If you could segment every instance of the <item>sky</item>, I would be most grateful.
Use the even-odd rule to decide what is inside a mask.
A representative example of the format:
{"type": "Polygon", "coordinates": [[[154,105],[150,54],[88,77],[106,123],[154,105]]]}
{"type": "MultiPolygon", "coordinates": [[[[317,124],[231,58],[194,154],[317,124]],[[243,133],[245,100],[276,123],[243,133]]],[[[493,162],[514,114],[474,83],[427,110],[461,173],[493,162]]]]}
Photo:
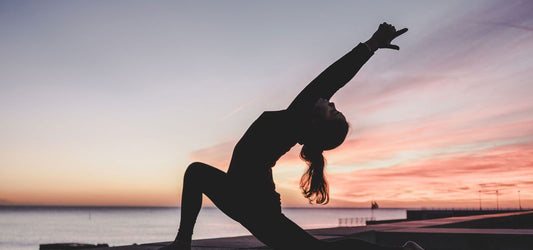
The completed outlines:
{"type": "MultiPolygon", "coordinates": [[[[190,162],[200,161],[227,171],[233,147],[248,127],[263,111],[284,109],[307,84],[324,69],[358,44],[367,40],[383,21],[410,30],[394,41],[401,50],[379,50],[350,82],[331,99],[352,124],[346,142],[335,150],[325,152],[331,201],[326,207],[368,207],[373,199],[383,207],[428,208],[432,207],[501,208],[533,207],[533,14],[533,2],[526,0],[491,1],[228,1],[0,1],[0,205],[170,206],[179,206],[183,174],[190,162]]],[[[297,157],[301,146],[297,145],[279,160],[272,172],[284,206],[312,207],[300,193],[298,182],[307,165],[297,157]]],[[[205,206],[213,206],[206,198],[205,206]]]]}

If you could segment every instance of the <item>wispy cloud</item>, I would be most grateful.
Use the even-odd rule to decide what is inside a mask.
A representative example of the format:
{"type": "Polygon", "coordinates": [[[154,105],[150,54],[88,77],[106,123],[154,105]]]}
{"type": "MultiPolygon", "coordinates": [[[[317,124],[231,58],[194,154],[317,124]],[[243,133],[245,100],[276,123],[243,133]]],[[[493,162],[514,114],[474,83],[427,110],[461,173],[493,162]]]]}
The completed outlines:
{"type": "Polygon", "coordinates": [[[6,199],[0,199],[0,205],[9,205],[10,203],[10,201],[6,199]]]}
{"type": "Polygon", "coordinates": [[[226,115],[219,119],[218,118],[218,122],[224,121],[225,120],[234,115],[248,106],[260,99],[265,94],[259,94],[247,102],[238,107],[226,115]]]}
{"type": "Polygon", "coordinates": [[[485,22],[488,24],[496,25],[500,25],[502,26],[514,28],[526,31],[532,31],[533,33],[533,27],[524,26],[511,23],[501,22],[485,22]]]}
{"type": "Polygon", "coordinates": [[[228,169],[230,160],[232,152],[235,145],[237,141],[227,141],[215,145],[197,150],[191,152],[189,156],[192,161],[198,161],[215,167],[221,169],[228,169]]]}

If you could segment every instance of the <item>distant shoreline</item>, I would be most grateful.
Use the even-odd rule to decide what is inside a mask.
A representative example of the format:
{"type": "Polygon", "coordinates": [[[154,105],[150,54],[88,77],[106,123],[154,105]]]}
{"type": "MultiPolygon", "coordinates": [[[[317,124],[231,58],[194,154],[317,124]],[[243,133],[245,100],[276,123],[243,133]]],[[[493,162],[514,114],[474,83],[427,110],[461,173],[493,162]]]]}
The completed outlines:
{"type": "MultiPolygon", "coordinates": [[[[61,205],[0,205],[0,209],[3,208],[86,208],[107,209],[111,208],[122,209],[171,209],[180,208],[180,206],[168,206],[170,207],[162,206],[80,206],[74,205],[70,206],[70,205],[65,206],[61,205]]],[[[370,209],[370,207],[329,207],[325,206],[307,207],[286,207],[282,206],[283,209],[370,209]]],[[[378,208],[383,210],[388,209],[403,209],[418,210],[420,209],[412,208],[390,207],[386,207],[384,208],[378,208]]],[[[206,206],[201,209],[217,209],[217,207],[211,206],[206,206]]],[[[424,210],[421,207],[420,210],[424,210]]],[[[462,209],[461,207],[456,209],[462,209]]]]}

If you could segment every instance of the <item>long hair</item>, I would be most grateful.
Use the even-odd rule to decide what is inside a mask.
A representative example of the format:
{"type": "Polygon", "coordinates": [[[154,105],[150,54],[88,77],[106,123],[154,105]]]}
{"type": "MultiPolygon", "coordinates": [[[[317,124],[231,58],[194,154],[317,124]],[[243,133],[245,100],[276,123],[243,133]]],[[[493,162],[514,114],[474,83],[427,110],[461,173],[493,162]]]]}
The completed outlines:
{"type": "Polygon", "coordinates": [[[308,166],[308,168],[302,176],[300,180],[300,187],[304,196],[304,197],[308,199],[311,204],[314,200],[317,204],[327,204],[329,201],[329,193],[328,184],[324,173],[325,159],[322,154],[323,150],[316,148],[311,147],[313,146],[304,145],[300,153],[300,158],[305,161],[308,166]]]}
{"type": "Polygon", "coordinates": [[[300,153],[300,158],[305,161],[308,166],[308,168],[302,176],[300,180],[300,187],[305,198],[309,200],[310,203],[314,202],[318,204],[327,204],[329,201],[329,190],[327,181],[324,172],[326,161],[323,155],[323,151],[333,149],[339,146],[345,140],[349,126],[345,120],[324,120],[317,122],[315,127],[310,134],[312,138],[308,138],[304,144],[300,153]]]}

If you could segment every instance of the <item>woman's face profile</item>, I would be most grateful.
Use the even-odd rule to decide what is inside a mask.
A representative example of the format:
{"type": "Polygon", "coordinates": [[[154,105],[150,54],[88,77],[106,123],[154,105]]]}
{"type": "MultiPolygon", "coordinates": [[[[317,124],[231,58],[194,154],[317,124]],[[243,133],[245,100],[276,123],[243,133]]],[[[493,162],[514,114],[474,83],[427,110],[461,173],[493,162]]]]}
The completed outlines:
{"type": "Polygon", "coordinates": [[[326,99],[320,98],[315,104],[313,112],[314,112],[314,116],[324,120],[329,120],[340,119],[345,120],[344,116],[341,112],[337,110],[334,104],[335,103],[330,102],[326,99]]]}

